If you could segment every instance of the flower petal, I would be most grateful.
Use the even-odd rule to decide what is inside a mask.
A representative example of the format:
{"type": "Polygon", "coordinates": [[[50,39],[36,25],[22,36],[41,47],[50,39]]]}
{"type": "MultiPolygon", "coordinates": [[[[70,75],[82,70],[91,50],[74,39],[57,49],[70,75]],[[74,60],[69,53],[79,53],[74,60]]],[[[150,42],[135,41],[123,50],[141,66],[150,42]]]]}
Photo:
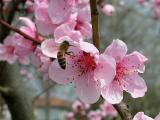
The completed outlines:
{"type": "Polygon", "coordinates": [[[99,81],[95,81],[93,75],[87,75],[83,76],[82,74],[82,76],[77,79],[76,79],[75,83],[76,87],[76,91],[77,95],[81,98],[80,99],[86,103],[94,103],[99,99],[100,95],[100,83],[99,81]]]}
{"type": "Polygon", "coordinates": [[[56,58],[57,58],[58,48],[59,50],[58,44],[53,40],[45,40],[41,45],[42,53],[45,55],[49,57],[56,58]]]}
{"type": "Polygon", "coordinates": [[[80,32],[78,31],[73,30],[70,25],[69,27],[69,25],[70,24],[63,24],[59,26],[55,29],[54,34],[55,39],[60,39],[61,37],[68,36],[75,41],[77,41],[77,42],[81,40],[82,40],[82,36],[80,32]]]}
{"type": "Polygon", "coordinates": [[[29,19],[25,17],[20,17],[19,19],[25,26],[30,28],[32,31],[36,31],[36,27],[34,23],[29,19]]]}
{"type": "Polygon", "coordinates": [[[49,68],[49,77],[53,80],[60,84],[66,84],[71,82],[75,80],[73,79],[75,79],[77,75],[73,67],[72,68],[72,63],[69,63],[72,61],[67,60],[66,68],[65,70],[61,68],[57,60],[57,59],[53,61],[49,68]]]}
{"type": "Polygon", "coordinates": [[[139,112],[134,116],[133,120],[155,120],[153,119],[152,118],[147,116],[147,115],[144,114],[144,112],[139,112]]]}
{"type": "Polygon", "coordinates": [[[50,0],[49,4],[49,8],[48,9],[49,15],[51,19],[54,24],[59,24],[66,20],[69,16],[71,12],[71,6],[66,2],[68,1],[60,0],[50,0]]]}
{"type": "Polygon", "coordinates": [[[99,52],[97,48],[92,44],[87,42],[80,41],[80,49],[85,52],[87,53],[91,53],[92,55],[99,54],[99,52]]]}
{"type": "Polygon", "coordinates": [[[97,66],[97,69],[95,71],[95,76],[99,81],[100,79],[101,85],[102,87],[110,83],[111,83],[115,76],[116,72],[116,64],[115,60],[111,57],[103,54],[101,54],[99,58],[99,62],[97,66]]]}
{"type": "Polygon", "coordinates": [[[37,29],[40,34],[45,35],[49,35],[53,33],[55,28],[57,27],[57,26],[51,23],[47,23],[43,21],[39,20],[34,21],[36,22],[37,29]]]}
{"type": "Polygon", "coordinates": [[[123,77],[123,81],[122,84],[124,88],[124,90],[125,90],[130,93],[133,98],[142,97],[144,96],[146,91],[147,91],[147,87],[145,82],[143,78],[138,75],[138,73],[135,73],[130,75],[126,75],[123,77]]]}
{"type": "Polygon", "coordinates": [[[125,69],[132,71],[137,71],[141,73],[143,73],[145,71],[145,67],[144,64],[148,59],[140,53],[136,51],[134,51],[134,52],[125,56],[121,62],[121,66],[125,67],[125,69]]]}
{"type": "Polygon", "coordinates": [[[114,40],[113,40],[112,44],[108,47],[106,49],[104,53],[113,57],[113,59],[114,57],[116,61],[118,64],[121,59],[122,61],[122,58],[126,55],[127,51],[127,47],[125,43],[122,41],[118,39],[114,40]]]}
{"type": "Polygon", "coordinates": [[[103,87],[101,93],[102,97],[108,102],[112,104],[117,104],[121,102],[123,98],[123,91],[118,81],[114,80],[113,82],[108,85],[103,87]]]}
{"type": "Polygon", "coordinates": [[[89,22],[85,22],[80,26],[79,30],[85,39],[90,39],[92,35],[92,26],[89,22]]]}

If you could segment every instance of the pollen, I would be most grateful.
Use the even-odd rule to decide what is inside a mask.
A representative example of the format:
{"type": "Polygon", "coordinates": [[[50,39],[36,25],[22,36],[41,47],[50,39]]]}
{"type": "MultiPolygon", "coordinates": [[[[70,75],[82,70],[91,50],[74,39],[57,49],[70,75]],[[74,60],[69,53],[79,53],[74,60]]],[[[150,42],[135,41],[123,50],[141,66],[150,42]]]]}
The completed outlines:
{"type": "Polygon", "coordinates": [[[79,58],[75,63],[76,66],[78,66],[79,71],[78,69],[78,71],[80,72],[80,76],[81,75],[90,71],[93,71],[96,67],[96,63],[94,57],[90,55],[90,53],[83,52],[79,58]]]}

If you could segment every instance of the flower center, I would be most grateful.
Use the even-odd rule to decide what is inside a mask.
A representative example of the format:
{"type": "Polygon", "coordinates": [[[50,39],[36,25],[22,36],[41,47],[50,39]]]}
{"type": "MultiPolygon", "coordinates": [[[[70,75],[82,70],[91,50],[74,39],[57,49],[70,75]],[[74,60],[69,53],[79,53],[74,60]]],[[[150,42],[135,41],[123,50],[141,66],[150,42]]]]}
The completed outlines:
{"type": "Polygon", "coordinates": [[[7,46],[6,48],[6,52],[10,54],[12,54],[13,53],[15,48],[12,46],[7,46]]]}
{"type": "Polygon", "coordinates": [[[122,64],[117,64],[116,67],[116,73],[115,80],[116,80],[120,81],[124,75],[128,74],[128,70],[126,69],[122,66],[120,65],[122,64]]]}
{"type": "Polygon", "coordinates": [[[75,27],[75,30],[80,30],[82,25],[83,25],[83,23],[79,21],[77,21],[77,23],[75,27]]]}
{"type": "Polygon", "coordinates": [[[90,71],[92,71],[96,68],[96,64],[93,56],[90,55],[90,53],[83,52],[82,55],[81,54],[78,60],[76,60],[75,65],[77,65],[78,69],[78,71],[80,72],[79,76],[80,75],[84,74],[90,71]]]}

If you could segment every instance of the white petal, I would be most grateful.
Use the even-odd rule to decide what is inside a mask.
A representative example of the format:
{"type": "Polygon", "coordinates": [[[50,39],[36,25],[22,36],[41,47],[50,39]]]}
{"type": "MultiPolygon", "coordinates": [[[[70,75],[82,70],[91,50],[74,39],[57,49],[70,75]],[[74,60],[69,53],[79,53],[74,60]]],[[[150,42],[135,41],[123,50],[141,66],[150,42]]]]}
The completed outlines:
{"type": "Polygon", "coordinates": [[[114,80],[111,84],[110,82],[110,85],[106,86],[103,87],[101,93],[104,99],[108,102],[112,104],[117,104],[121,102],[123,98],[123,91],[118,81],[114,80]]]}
{"type": "Polygon", "coordinates": [[[86,103],[94,103],[99,99],[100,95],[100,83],[97,81],[95,81],[93,76],[88,75],[87,77],[87,75],[83,76],[82,74],[82,76],[78,78],[79,79],[75,81],[76,87],[76,91],[77,95],[81,98],[80,99],[86,103]]]}
{"type": "Polygon", "coordinates": [[[143,97],[144,96],[146,91],[147,91],[147,87],[145,82],[143,78],[138,75],[137,73],[132,73],[134,74],[124,76],[122,84],[124,88],[124,90],[125,90],[130,93],[133,98],[143,97]]]}
{"type": "Polygon", "coordinates": [[[112,44],[108,47],[106,49],[104,53],[113,57],[113,59],[114,57],[116,61],[118,64],[121,59],[122,61],[122,58],[126,55],[127,51],[127,47],[125,43],[122,41],[118,39],[114,40],[113,40],[112,44]]]}

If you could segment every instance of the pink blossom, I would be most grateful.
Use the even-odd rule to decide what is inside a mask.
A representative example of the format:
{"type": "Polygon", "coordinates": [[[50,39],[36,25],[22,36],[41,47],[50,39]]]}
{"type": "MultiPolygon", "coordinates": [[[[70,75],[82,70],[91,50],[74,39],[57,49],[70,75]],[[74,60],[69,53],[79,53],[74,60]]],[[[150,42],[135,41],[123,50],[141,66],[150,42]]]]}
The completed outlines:
{"type": "Polygon", "coordinates": [[[61,37],[66,35],[72,38],[73,40],[78,41],[79,41],[80,38],[81,40],[83,36],[83,39],[87,39],[91,38],[92,32],[91,20],[90,10],[89,6],[87,6],[83,8],[74,13],[75,14],[70,15],[70,16],[67,21],[60,25],[60,27],[59,25],[55,31],[54,35],[56,38],[57,40],[57,37],[61,37]],[[77,39],[79,40],[76,40],[77,39]]]}
{"type": "Polygon", "coordinates": [[[153,0],[153,13],[155,18],[159,19],[160,17],[160,0],[153,0]]]}
{"type": "Polygon", "coordinates": [[[1,56],[0,54],[1,57],[0,58],[1,60],[5,60],[9,63],[12,64],[17,60],[22,64],[29,64],[29,60],[28,55],[29,55],[33,52],[34,48],[31,41],[26,40],[21,36],[18,34],[13,34],[15,35],[11,35],[7,37],[4,41],[4,44],[1,44],[0,48],[1,50],[0,49],[1,53],[0,51],[1,56]]]}
{"type": "Polygon", "coordinates": [[[65,40],[68,41],[72,41],[72,39],[70,37],[66,36],[62,37],[60,37],[60,38],[55,40],[51,39],[43,41],[41,45],[41,49],[43,54],[51,58],[57,58],[57,52],[58,54],[60,44],[65,40]]]}
{"type": "Polygon", "coordinates": [[[89,4],[89,0],[69,0],[67,1],[69,5],[70,4],[72,6],[80,9],[88,5],[89,4]]]}
{"type": "Polygon", "coordinates": [[[28,72],[25,68],[21,68],[20,73],[22,75],[27,75],[27,71],[28,72]]]}
{"type": "Polygon", "coordinates": [[[42,40],[43,40],[41,36],[38,35],[35,23],[29,19],[25,17],[20,17],[19,19],[23,25],[23,26],[20,27],[20,30],[32,37],[36,39],[38,42],[42,42],[42,40]]]}
{"type": "Polygon", "coordinates": [[[68,23],[64,23],[66,24],[63,24],[56,28],[54,32],[54,36],[56,40],[62,38],[60,37],[68,36],[75,41],[78,41],[76,42],[83,40],[81,33],[79,31],[75,31],[68,23]]]}
{"type": "Polygon", "coordinates": [[[142,77],[139,76],[138,73],[142,73],[145,71],[145,67],[144,64],[147,60],[147,58],[141,54],[139,52],[135,51],[129,54],[125,54],[127,53],[127,47],[125,43],[123,41],[119,40],[114,40],[110,46],[106,48],[104,55],[105,54],[112,56],[116,61],[116,75],[113,81],[108,85],[104,85],[102,91],[102,95],[109,103],[114,104],[121,102],[121,101],[123,98],[123,91],[130,93],[133,98],[143,97],[146,91],[147,91],[147,87],[145,82],[142,77]]]}
{"type": "Polygon", "coordinates": [[[85,103],[81,101],[77,101],[79,100],[73,102],[75,103],[72,104],[72,108],[75,113],[80,112],[78,111],[85,113],[86,110],[89,109],[90,105],[85,103]]]}
{"type": "Polygon", "coordinates": [[[35,47],[32,42],[33,41],[30,41],[26,39],[22,36],[18,34],[16,34],[15,36],[14,34],[15,38],[13,39],[17,41],[15,49],[15,53],[18,57],[19,62],[22,64],[29,64],[30,60],[29,59],[29,54],[30,56],[33,51],[34,51],[35,47]]]}
{"type": "Polygon", "coordinates": [[[154,119],[144,114],[144,112],[139,112],[134,116],[133,120],[154,120],[154,119]]]}
{"type": "Polygon", "coordinates": [[[26,8],[27,12],[29,13],[33,13],[34,11],[34,5],[33,7],[34,1],[30,0],[26,0],[26,3],[25,3],[27,7],[26,8]]]}
{"type": "Polygon", "coordinates": [[[32,56],[32,64],[37,68],[39,72],[43,73],[45,79],[49,78],[48,77],[48,70],[51,63],[51,62],[50,58],[46,56],[42,53],[40,48],[37,48],[32,56]]]}
{"type": "Polygon", "coordinates": [[[113,16],[115,12],[115,9],[113,5],[109,4],[106,4],[102,6],[101,11],[107,16],[113,16]]]}
{"type": "Polygon", "coordinates": [[[115,108],[114,109],[113,105],[107,102],[105,102],[99,107],[101,108],[102,116],[105,117],[111,117],[112,118],[117,116],[117,112],[115,108]]]}
{"type": "Polygon", "coordinates": [[[106,55],[99,55],[99,52],[96,48],[96,47],[91,44],[86,42],[80,41],[79,44],[75,44],[71,41],[70,40],[72,47],[71,45],[68,51],[72,52],[73,55],[66,55],[66,62],[67,62],[65,70],[60,68],[57,59],[53,61],[49,68],[49,77],[53,80],[60,84],[66,84],[72,82],[74,82],[76,87],[75,87],[77,95],[81,98],[81,100],[87,103],[93,103],[95,102],[99,99],[101,90],[100,80],[103,79],[106,84],[111,82],[113,79],[115,75],[115,61],[110,57],[106,55]]]}
{"type": "Polygon", "coordinates": [[[66,120],[75,120],[74,117],[74,113],[73,112],[69,112],[68,114],[67,112],[66,120]]]}
{"type": "Polygon", "coordinates": [[[137,0],[137,2],[141,5],[143,5],[148,1],[144,0],[137,0]]]}
{"type": "Polygon", "coordinates": [[[102,120],[102,116],[100,111],[96,110],[98,111],[90,111],[88,115],[89,120],[102,120]]]}
{"type": "Polygon", "coordinates": [[[41,1],[37,0],[34,5],[35,12],[35,16],[36,20],[35,21],[37,28],[38,32],[43,35],[47,35],[52,34],[54,30],[57,26],[54,22],[53,24],[49,16],[48,9],[48,4],[49,6],[48,0],[43,0],[41,1]]]}
{"type": "Polygon", "coordinates": [[[17,42],[11,34],[10,36],[9,36],[4,40],[4,44],[0,44],[0,60],[2,61],[6,61],[11,64],[15,63],[15,61],[16,61],[18,57],[15,53],[15,49],[17,42]]]}
{"type": "Polygon", "coordinates": [[[90,8],[91,7],[87,6],[86,7],[78,11],[77,18],[75,22],[76,22],[74,29],[81,32],[81,33],[84,38],[84,39],[88,39],[91,38],[92,34],[92,26],[90,22],[91,22],[91,13],[90,8]]]}
{"type": "Polygon", "coordinates": [[[67,0],[50,0],[49,3],[48,9],[49,15],[51,19],[54,24],[58,24],[62,23],[69,18],[70,15],[72,11],[72,6],[69,4],[68,4],[67,0]]]}

